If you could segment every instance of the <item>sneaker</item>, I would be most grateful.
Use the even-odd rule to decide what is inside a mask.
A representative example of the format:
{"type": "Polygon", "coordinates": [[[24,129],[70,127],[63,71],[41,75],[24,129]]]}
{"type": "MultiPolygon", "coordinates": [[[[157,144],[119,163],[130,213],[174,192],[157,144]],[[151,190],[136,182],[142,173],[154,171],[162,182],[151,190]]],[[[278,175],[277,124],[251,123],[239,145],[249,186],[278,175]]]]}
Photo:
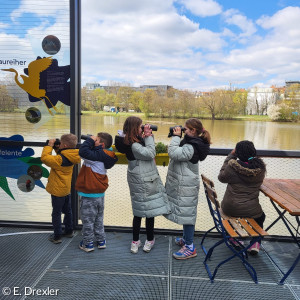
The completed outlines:
{"type": "Polygon", "coordinates": [[[175,244],[181,247],[185,245],[185,240],[182,238],[177,237],[176,239],[175,237],[175,244]]]}
{"type": "Polygon", "coordinates": [[[241,245],[244,245],[244,242],[240,240],[238,242],[233,238],[229,238],[229,242],[234,246],[237,247],[241,247],[241,245]]]}
{"type": "Polygon", "coordinates": [[[173,257],[176,259],[186,259],[190,258],[198,256],[197,255],[195,246],[192,251],[188,246],[184,245],[178,252],[173,253],[173,257]]]}
{"type": "Polygon", "coordinates": [[[74,231],[72,230],[72,231],[65,232],[61,235],[64,237],[71,238],[74,236],[74,231]]]}
{"type": "Polygon", "coordinates": [[[140,240],[136,241],[132,241],[131,246],[131,253],[137,254],[136,253],[138,252],[138,248],[142,246],[140,245],[142,245],[140,240]]]}
{"type": "Polygon", "coordinates": [[[83,241],[81,241],[79,245],[79,248],[84,251],[87,252],[93,251],[94,249],[94,247],[93,242],[91,242],[87,244],[83,244],[83,241]]]}
{"type": "Polygon", "coordinates": [[[61,243],[62,241],[60,236],[55,236],[55,234],[51,234],[48,238],[48,240],[55,244],[61,243]]]}
{"type": "Polygon", "coordinates": [[[104,240],[102,241],[97,241],[97,245],[98,249],[105,249],[106,247],[106,241],[104,240]]]}
{"type": "Polygon", "coordinates": [[[153,247],[155,243],[155,239],[154,239],[151,241],[146,240],[144,245],[143,250],[144,251],[149,253],[153,247]]]}
{"type": "Polygon", "coordinates": [[[251,246],[251,247],[246,250],[250,253],[249,254],[253,255],[257,255],[259,253],[260,247],[260,243],[256,242],[251,246]]]}

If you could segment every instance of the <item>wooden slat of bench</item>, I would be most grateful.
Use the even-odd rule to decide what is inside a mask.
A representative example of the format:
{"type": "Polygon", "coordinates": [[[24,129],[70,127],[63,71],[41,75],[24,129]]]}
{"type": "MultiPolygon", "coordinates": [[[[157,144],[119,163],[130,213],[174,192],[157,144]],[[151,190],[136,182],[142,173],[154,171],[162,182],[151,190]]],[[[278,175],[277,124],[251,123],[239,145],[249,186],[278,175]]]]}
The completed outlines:
{"type": "Polygon", "coordinates": [[[201,174],[202,180],[207,183],[210,187],[214,187],[214,185],[213,181],[212,181],[207,177],[205,175],[201,174]]]}
{"type": "Polygon", "coordinates": [[[227,232],[231,237],[235,238],[239,237],[239,236],[232,227],[230,223],[229,224],[228,220],[222,220],[222,223],[224,227],[227,232]]]}
{"type": "Polygon", "coordinates": [[[248,232],[246,232],[238,221],[238,219],[234,218],[232,218],[228,220],[232,226],[238,233],[241,237],[249,237],[249,236],[248,232]]]}
{"type": "Polygon", "coordinates": [[[239,221],[245,230],[248,232],[249,236],[256,237],[260,235],[254,230],[252,228],[246,220],[242,218],[239,218],[239,221]]]}
{"type": "Polygon", "coordinates": [[[217,199],[217,195],[214,189],[209,186],[210,185],[205,184],[207,193],[210,200],[215,206],[219,208],[220,206],[220,204],[218,200],[217,199]]]}
{"type": "Polygon", "coordinates": [[[223,220],[224,219],[230,219],[230,217],[225,214],[222,209],[223,208],[219,208],[219,212],[223,220]]]}
{"type": "Polygon", "coordinates": [[[268,236],[269,234],[257,224],[255,220],[251,218],[246,218],[247,222],[251,224],[252,228],[256,229],[254,230],[258,232],[260,236],[268,236]]]}

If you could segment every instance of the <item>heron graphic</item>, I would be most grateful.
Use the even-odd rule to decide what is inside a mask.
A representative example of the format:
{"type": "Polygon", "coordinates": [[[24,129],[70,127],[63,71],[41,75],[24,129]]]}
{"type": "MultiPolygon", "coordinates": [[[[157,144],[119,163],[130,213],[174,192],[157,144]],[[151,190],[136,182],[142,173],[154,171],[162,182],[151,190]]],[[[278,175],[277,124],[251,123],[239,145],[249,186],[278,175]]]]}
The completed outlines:
{"type": "Polygon", "coordinates": [[[15,72],[15,81],[17,85],[29,94],[34,97],[39,99],[44,102],[50,114],[53,115],[53,114],[48,107],[45,101],[46,98],[52,107],[57,111],[56,107],[52,103],[46,95],[46,89],[39,89],[40,81],[40,73],[48,68],[52,63],[52,56],[43,58],[30,62],[28,66],[28,76],[22,75],[19,76],[23,79],[23,83],[20,82],[18,78],[18,73],[15,69],[11,68],[7,69],[1,69],[2,71],[15,72]]]}

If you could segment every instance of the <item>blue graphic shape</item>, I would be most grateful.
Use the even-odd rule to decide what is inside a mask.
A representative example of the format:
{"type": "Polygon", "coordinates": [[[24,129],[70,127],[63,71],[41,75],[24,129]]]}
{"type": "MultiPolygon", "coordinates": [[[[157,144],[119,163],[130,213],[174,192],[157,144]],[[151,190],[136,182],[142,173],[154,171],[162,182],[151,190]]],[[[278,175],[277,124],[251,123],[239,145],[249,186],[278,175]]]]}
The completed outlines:
{"type": "MultiPolygon", "coordinates": [[[[21,146],[9,147],[1,146],[0,151],[0,158],[9,159],[14,159],[24,157],[33,156],[35,152],[34,151],[32,148],[26,148],[23,152],[22,150],[23,146],[19,145],[21,146]]],[[[23,136],[19,135],[14,135],[8,138],[4,137],[0,137],[0,140],[3,141],[18,141],[23,142],[24,140],[23,136]]]]}
{"type": "MultiPolygon", "coordinates": [[[[29,167],[27,163],[21,160],[16,159],[12,159],[8,160],[0,157],[0,167],[1,165],[0,172],[0,176],[7,177],[15,179],[17,179],[23,174],[27,174],[28,167],[29,167]]],[[[45,189],[45,187],[41,180],[36,180],[35,183],[38,186],[45,189]]]]}

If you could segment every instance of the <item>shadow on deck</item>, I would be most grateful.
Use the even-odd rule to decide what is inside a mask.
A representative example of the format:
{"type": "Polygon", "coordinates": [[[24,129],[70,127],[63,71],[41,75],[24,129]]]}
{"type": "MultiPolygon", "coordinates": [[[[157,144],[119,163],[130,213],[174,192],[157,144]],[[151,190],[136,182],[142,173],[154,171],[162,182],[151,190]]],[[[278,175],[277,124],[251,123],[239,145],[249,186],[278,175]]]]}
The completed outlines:
{"type": "MultiPolygon", "coordinates": [[[[195,241],[198,252],[198,257],[182,261],[172,259],[172,253],[180,248],[175,245],[173,236],[156,235],[156,245],[150,253],[143,252],[141,247],[136,255],[130,253],[131,234],[114,232],[107,233],[107,248],[87,253],[77,248],[82,236],[79,231],[73,238],[64,238],[62,243],[55,245],[47,240],[49,232],[40,230],[13,228],[0,228],[1,255],[0,260],[0,299],[50,298],[69,299],[215,299],[273,299],[300,299],[300,266],[298,265],[283,286],[277,284],[281,277],[280,273],[262,250],[258,256],[248,258],[257,271],[259,284],[255,284],[239,259],[234,259],[220,268],[214,282],[210,282],[203,263],[204,255],[199,244],[201,239],[196,236],[195,241]],[[28,295],[33,289],[40,293],[53,291],[51,295],[28,295]]],[[[264,241],[263,245],[266,251],[275,256],[281,266],[289,266],[299,251],[295,244],[289,243],[264,241]]],[[[211,264],[221,259],[228,250],[225,246],[219,246],[213,254],[211,264]]],[[[145,236],[141,235],[141,240],[145,241],[145,236]]],[[[216,239],[209,238],[212,244],[216,239]]]]}

